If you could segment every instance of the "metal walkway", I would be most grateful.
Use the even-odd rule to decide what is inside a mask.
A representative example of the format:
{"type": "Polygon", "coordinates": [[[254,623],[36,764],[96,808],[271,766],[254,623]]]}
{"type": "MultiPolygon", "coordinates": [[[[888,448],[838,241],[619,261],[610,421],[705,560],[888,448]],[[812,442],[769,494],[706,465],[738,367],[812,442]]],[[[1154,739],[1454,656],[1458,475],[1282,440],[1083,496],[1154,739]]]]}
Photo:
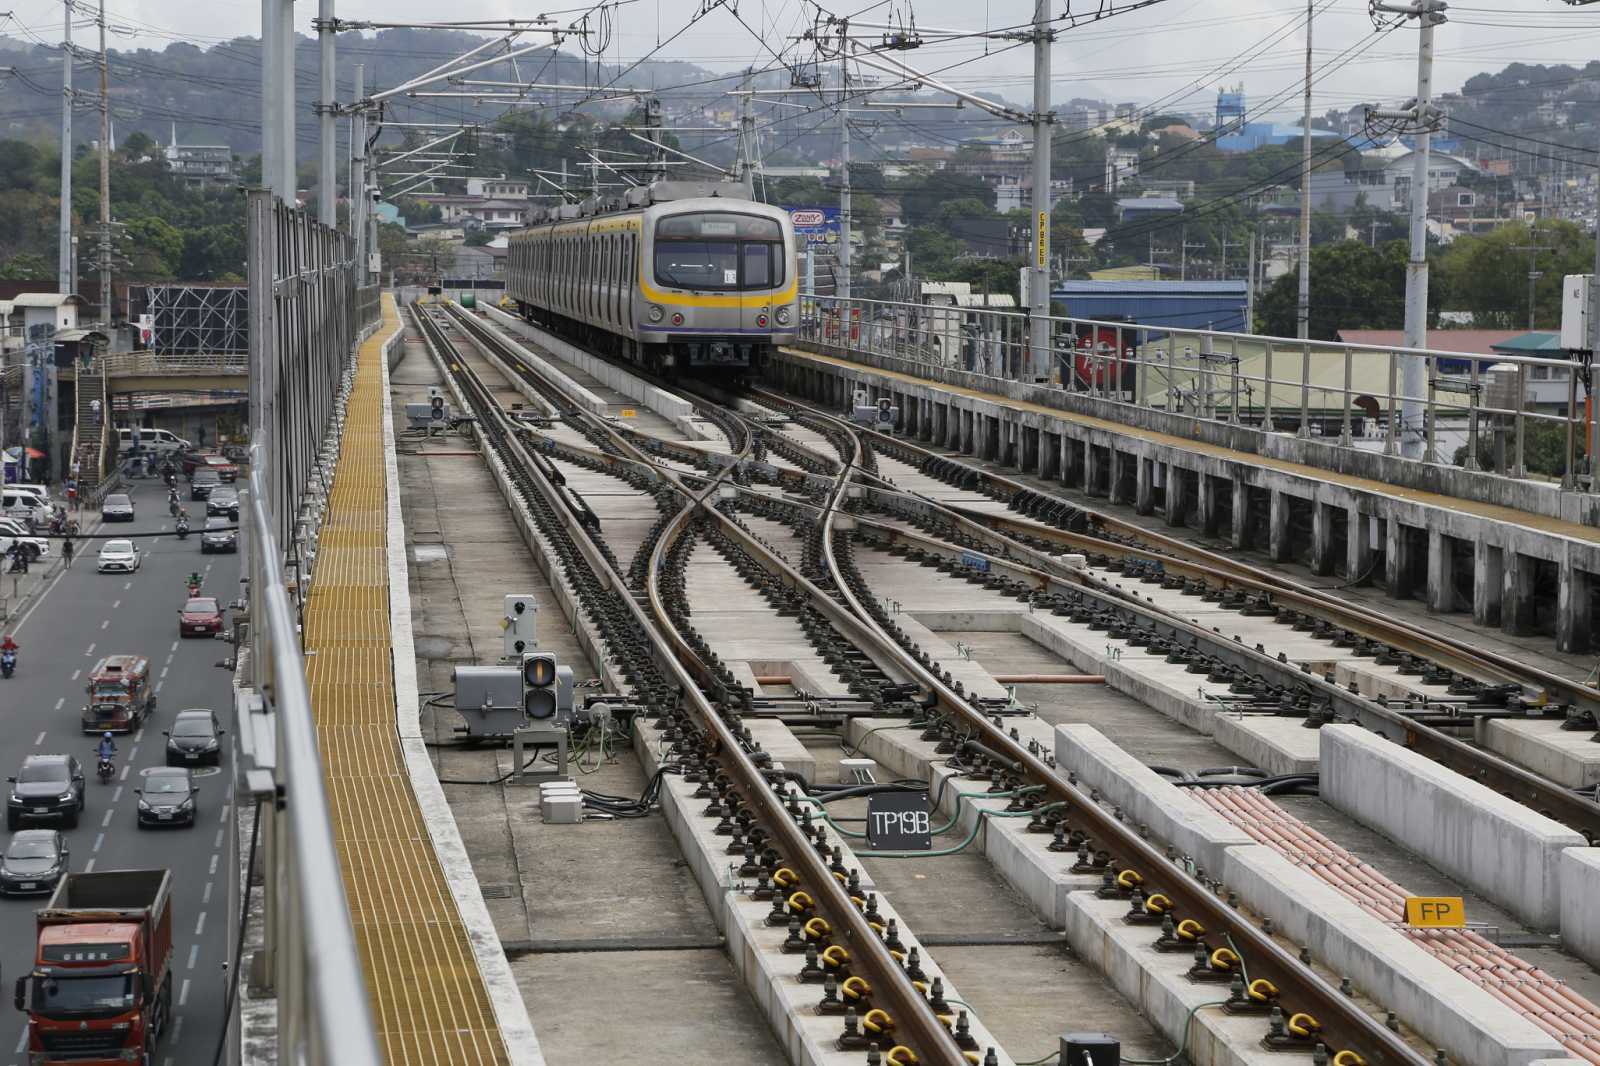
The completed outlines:
{"type": "Polygon", "coordinates": [[[385,544],[387,511],[380,362],[383,342],[402,327],[392,295],[384,294],[380,330],[361,346],[334,482],[321,535],[316,574],[303,619],[308,680],[347,895],[383,1054],[392,1066],[469,1066],[510,1063],[468,936],[410,785],[397,732],[389,618],[389,583],[385,544]]]}

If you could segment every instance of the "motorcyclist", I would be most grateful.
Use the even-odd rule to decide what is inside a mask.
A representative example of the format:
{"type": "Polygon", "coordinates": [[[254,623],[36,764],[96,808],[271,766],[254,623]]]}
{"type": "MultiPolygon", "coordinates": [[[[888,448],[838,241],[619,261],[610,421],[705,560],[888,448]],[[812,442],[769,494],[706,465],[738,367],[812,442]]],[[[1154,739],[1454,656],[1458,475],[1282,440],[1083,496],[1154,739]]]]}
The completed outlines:
{"type": "Polygon", "coordinates": [[[105,731],[96,748],[97,759],[109,762],[118,751],[111,731],[105,731]]]}
{"type": "Polygon", "coordinates": [[[12,635],[8,633],[4,635],[3,640],[0,640],[0,653],[10,653],[14,654],[18,652],[20,647],[14,640],[12,635]]]}
{"type": "Polygon", "coordinates": [[[200,590],[202,583],[202,578],[198,572],[191,572],[187,579],[187,586],[191,596],[197,594],[200,590]]]}

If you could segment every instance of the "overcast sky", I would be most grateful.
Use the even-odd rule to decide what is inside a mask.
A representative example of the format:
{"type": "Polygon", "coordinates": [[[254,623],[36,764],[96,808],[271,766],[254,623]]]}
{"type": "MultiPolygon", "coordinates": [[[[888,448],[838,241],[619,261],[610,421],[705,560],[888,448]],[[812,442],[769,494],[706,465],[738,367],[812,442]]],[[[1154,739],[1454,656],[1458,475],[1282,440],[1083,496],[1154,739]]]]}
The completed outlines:
{"type": "MultiPolygon", "coordinates": [[[[1059,102],[1078,95],[1209,112],[1220,85],[1243,84],[1257,116],[1286,120],[1300,111],[1305,5],[1279,0],[1162,0],[1154,5],[1064,33],[1053,51],[1055,98],[1059,102]]],[[[702,0],[633,0],[617,9],[606,60],[629,62],[651,52],[721,70],[774,63],[771,50],[800,55],[790,37],[808,27],[817,9],[798,0],[738,0],[736,16],[727,9],[714,10],[675,40],[668,42],[700,8],[702,0]]],[[[1600,6],[1574,9],[1557,0],[1507,0],[1501,7],[1478,1],[1449,8],[1450,21],[1436,31],[1436,90],[1456,89],[1475,72],[1498,70],[1510,62],[1583,64],[1600,53],[1600,6]]],[[[1315,110],[1375,100],[1401,100],[1415,93],[1416,31],[1410,24],[1381,35],[1368,18],[1366,0],[1315,0],[1315,110]]],[[[108,0],[114,47],[162,47],[173,39],[201,45],[259,32],[260,4],[255,0],[108,0]]],[[[968,41],[927,46],[900,56],[925,70],[946,69],[949,81],[967,89],[990,89],[1019,101],[1030,95],[1031,50],[1024,46],[996,55],[1007,43],[968,41]]],[[[1030,0],[920,0],[913,7],[920,25],[973,31],[1013,26],[1031,16],[1030,0]]],[[[442,6],[433,0],[340,0],[336,13],[343,18],[438,19],[442,6]]],[[[61,5],[43,0],[12,0],[16,22],[0,25],[0,31],[15,36],[19,22],[45,41],[59,40],[61,5]]],[[[459,19],[530,17],[539,11],[524,0],[461,0],[448,8],[459,19]]],[[[892,0],[867,9],[840,5],[829,10],[867,20],[903,19],[911,8],[904,0],[892,0]]],[[[304,0],[295,4],[297,30],[309,34],[317,4],[304,0]]],[[[1098,0],[1072,0],[1073,11],[1093,11],[1098,0]]],[[[1052,0],[1058,13],[1066,0],[1052,0]]]]}

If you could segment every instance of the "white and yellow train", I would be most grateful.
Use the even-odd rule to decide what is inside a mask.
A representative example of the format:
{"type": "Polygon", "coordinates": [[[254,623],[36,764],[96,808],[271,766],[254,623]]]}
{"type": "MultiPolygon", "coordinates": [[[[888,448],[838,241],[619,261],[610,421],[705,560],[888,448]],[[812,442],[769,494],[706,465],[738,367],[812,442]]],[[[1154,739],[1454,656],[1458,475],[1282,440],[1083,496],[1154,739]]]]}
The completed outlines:
{"type": "Polygon", "coordinates": [[[773,347],[793,341],[798,315],[795,238],[787,211],[751,201],[742,184],[657,182],[614,199],[548,209],[545,218],[511,236],[506,292],[524,318],[580,343],[666,373],[687,369],[757,370],[773,347]]]}

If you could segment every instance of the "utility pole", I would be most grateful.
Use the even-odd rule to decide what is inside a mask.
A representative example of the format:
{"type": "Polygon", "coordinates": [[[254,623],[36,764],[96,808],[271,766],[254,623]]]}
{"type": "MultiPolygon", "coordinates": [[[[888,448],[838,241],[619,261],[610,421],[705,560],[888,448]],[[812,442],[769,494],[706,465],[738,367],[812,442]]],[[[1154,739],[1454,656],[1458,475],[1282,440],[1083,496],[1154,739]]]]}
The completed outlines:
{"type": "Polygon", "coordinates": [[[1529,253],[1529,264],[1527,273],[1528,287],[1527,307],[1528,319],[1527,329],[1531,332],[1536,329],[1535,316],[1536,282],[1543,275],[1537,268],[1537,256],[1539,252],[1554,250],[1552,246],[1531,244],[1524,246],[1513,246],[1508,250],[1529,253]]]}
{"type": "Polygon", "coordinates": [[[1302,167],[1300,201],[1300,255],[1298,282],[1299,286],[1297,308],[1297,338],[1305,339],[1309,338],[1311,253],[1310,246],[1312,149],[1312,74],[1313,0],[1307,0],[1307,8],[1302,145],[1302,167]]]}
{"type": "Polygon", "coordinates": [[[743,84],[744,93],[740,98],[739,139],[739,154],[741,179],[754,200],[755,188],[753,151],[754,141],[754,123],[751,106],[752,70],[747,68],[744,75],[743,84]]]}
{"type": "Polygon", "coordinates": [[[364,64],[356,64],[354,72],[354,100],[352,118],[352,176],[350,190],[350,227],[354,239],[357,265],[356,276],[359,286],[365,286],[368,258],[366,244],[366,217],[369,201],[366,186],[366,112],[362,102],[365,96],[364,83],[364,64]]]}
{"type": "Polygon", "coordinates": [[[1032,165],[1034,229],[1034,246],[1029,288],[1031,374],[1035,381],[1047,380],[1053,367],[1054,354],[1050,320],[1050,245],[1052,148],[1054,115],[1051,109],[1051,51],[1054,35],[1050,0],[1035,0],[1033,35],[1034,59],[1034,96],[1032,116],[1032,165]]]}
{"type": "Polygon", "coordinates": [[[103,323],[109,332],[113,320],[112,305],[111,249],[111,223],[109,189],[109,77],[106,47],[106,25],[104,0],[100,0],[97,20],[99,37],[100,118],[99,168],[100,172],[100,237],[99,242],[100,304],[103,323]]]}
{"type": "Polygon", "coordinates": [[[848,52],[847,24],[841,23],[840,34],[840,71],[839,108],[841,159],[840,219],[841,231],[841,247],[836,295],[845,299],[851,298],[852,223],[851,212],[850,136],[848,108],[848,52]]]}
{"type": "Polygon", "coordinates": [[[281,178],[279,183],[283,200],[292,207],[297,203],[297,177],[296,170],[297,144],[295,132],[296,114],[295,106],[296,84],[296,44],[293,24],[294,0],[278,0],[278,48],[275,54],[279,65],[278,86],[281,97],[279,114],[280,124],[279,134],[281,178]]]}
{"type": "Polygon", "coordinates": [[[1191,248],[1201,249],[1207,246],[1202,242],[1187,242],[1187,228],[1186,224],[1180,227],[1180,282],[1186,280],[1187,251],[1191,248]]]}
{"type": "Polygon", "coordinates": [[[63,92],[61,136],[60,187],[60,207],[58,229],[58,292],[64,295],[73,293],[72,198],[72,178],[73,144],[72,126],[74,98],[72,84],[74,57],[72,42],[72,19],[73,9],[71,0],[64,2],[63,92]]]}
{"type": "Polygon", "coordinates": [[[319,44],[320,101],[318,106],[320,129],[320,154],[318,204],[319,222],[331,228],[337,225],[336,198],[336,116],[335,9],[334,0],[319,0],[318,36],[319,44]]]}
{"type": "Polygon", "coordinates": [[[278,108],[282,105],[277,89],[278,67],[276,56],[277,8],[285,0],[262,0],[261,61],[261,185],[282,196],[278,184],[280,173],[277,141],[279,129],[278,108]]]}
{"type": "Polygon", "coordinates": [[[1254,312],[1257,266],[1257,248],[1259,236],[1259,220],[1253,226],[1249,239],[1247,288],[1246,295],[1247,302],[1246,315],[1247,319],[1245,332],[1254,332],[1254,312]]]}
{"type": "MultiPolygon", "coordinates": [[[[1417,129],[1410,203],[1410,256],[1408,260],[1405,315],[1405,346],[1417,350],[1427,347],[1428,265],[1426,255],[1426,229],[1429,183],[1429,151],[1436,110],[1431,101],[1434,26],[1444,22],[1445,0],[1420,0],[1404,5],[1378,1],[1373,9],[1419,20],[1418,90],[1412,107],[1395,111],[1373,110],[1375,116],[1408,120],[1417,129]]],[[[1401,454],[1407,458],[1431,460],[1433,456],[1424,456],[1423,395],[1425,388],[1425,356],[1402,356],[1401,454]]]]}

